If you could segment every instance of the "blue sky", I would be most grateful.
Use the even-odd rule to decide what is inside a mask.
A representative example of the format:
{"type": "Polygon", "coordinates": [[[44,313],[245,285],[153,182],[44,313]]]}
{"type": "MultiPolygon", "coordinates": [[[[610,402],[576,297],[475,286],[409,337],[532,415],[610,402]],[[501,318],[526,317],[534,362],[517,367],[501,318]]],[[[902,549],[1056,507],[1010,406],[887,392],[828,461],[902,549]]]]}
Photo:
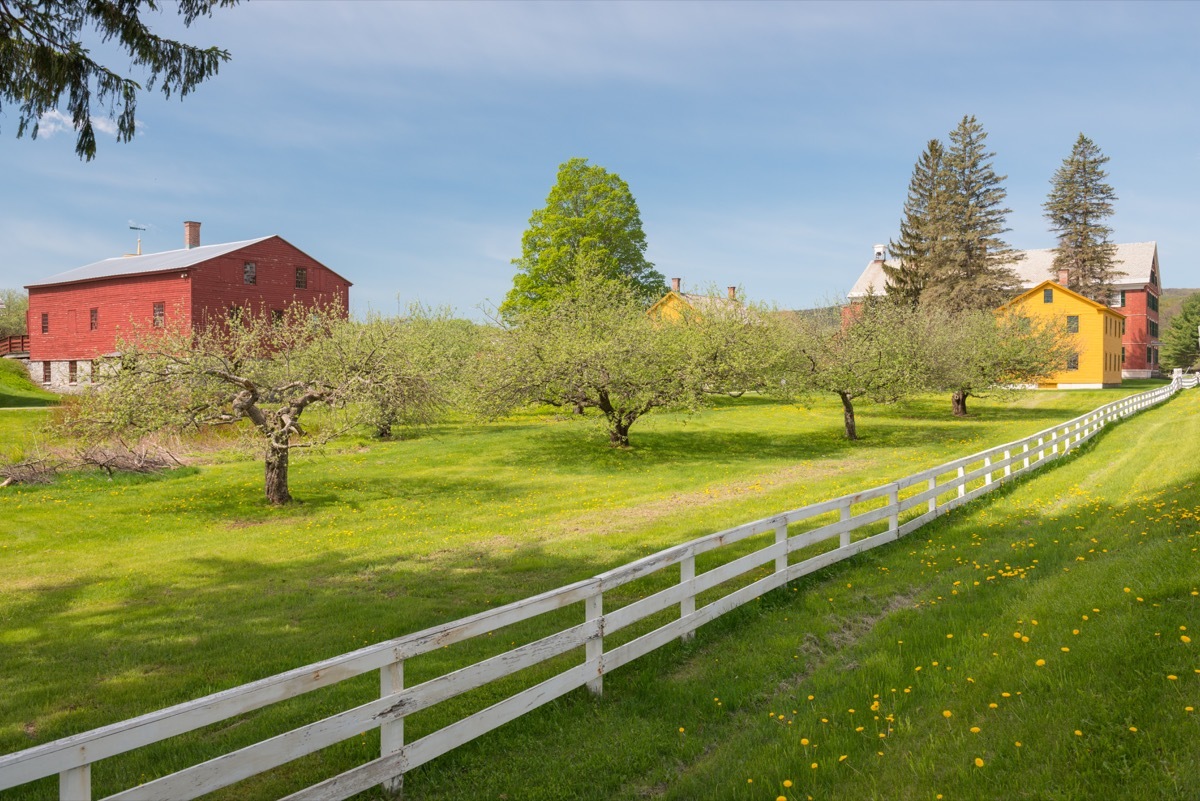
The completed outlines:
{"type": "Polygon", "coordinates": [[[384,2],[267,0],[220,11],[186,29],[168,13],[155,23],[164,34],[231,50],[232,60],[185,101],[146,92],[138,102],[139,135],[127,145],[100,133],[98,159],[82,164],[73,153],[73,133],[48,119],[38,140],[16,139],[13,113],[0,112],[0,287],[18,286],[135,248],[130,222],[146,225],[144,252],[179,248],[184,220],[200,220],[206,245],[277,233],[353,281],[352,306],[388,311],[415,299],[479,318],[479,304],[503,300],[530,212],[543,205],[559,164],[576,155],[622,175],[638,201],[653,263],[688,286],[740,284],[751,298],[798,309],[843,296],[871,256],[872,245],[895,237],[913,164],[930,138],[944,138],[964,114],[974,114],[987,130],[997,172],[1007,175],[1009,242],[1018,249],[1054,246],[1040,212],[1051,176],[1081,131],[1110,155],[1109,178],[1120,199],[1111,222],[1118,242],[1157,240],[1165,286],[1200,287],[1200,260],[1187,255],[1197,237],[1200,182],[1200,3],[986,3],[384,2]]]}

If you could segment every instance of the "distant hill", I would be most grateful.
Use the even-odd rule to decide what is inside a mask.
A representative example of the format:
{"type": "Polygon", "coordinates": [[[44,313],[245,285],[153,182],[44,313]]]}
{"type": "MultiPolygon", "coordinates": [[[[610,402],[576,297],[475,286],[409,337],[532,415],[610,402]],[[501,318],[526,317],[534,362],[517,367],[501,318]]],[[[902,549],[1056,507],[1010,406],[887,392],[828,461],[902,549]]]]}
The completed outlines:
{"type": "Polygon", "coordinates": [[[1200,288],[1174,288],[1164,289],[1160,301],[1159,314],[1161,331],[1165,331],[1174,315],[1179,309],[1186,298],[1194,294],[1200,293],[1200,288]]]}

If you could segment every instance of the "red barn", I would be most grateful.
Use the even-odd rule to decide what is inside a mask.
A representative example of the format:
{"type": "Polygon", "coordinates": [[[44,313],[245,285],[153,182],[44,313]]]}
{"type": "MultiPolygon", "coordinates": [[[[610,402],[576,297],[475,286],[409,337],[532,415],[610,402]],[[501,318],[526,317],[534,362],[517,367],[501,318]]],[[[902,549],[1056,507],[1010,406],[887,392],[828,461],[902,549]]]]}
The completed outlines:
{"type": "Polygon", "coordinates": [[[234,309],[281,309],[290,304],[339,303],[347,313],[350,282],[281,238],[276,236],[201,247],[198,222],[185,222],[185,248],[159,253],[107,259],[53,276],[28,288],[29,371],[33,379],[56,391],[67,391],[90,378],[92,359],[114,352],[118,332],[129,332],[135,325],[160,327],[167,324],[200,325],[213,316],[225,317],[234,309]]]}

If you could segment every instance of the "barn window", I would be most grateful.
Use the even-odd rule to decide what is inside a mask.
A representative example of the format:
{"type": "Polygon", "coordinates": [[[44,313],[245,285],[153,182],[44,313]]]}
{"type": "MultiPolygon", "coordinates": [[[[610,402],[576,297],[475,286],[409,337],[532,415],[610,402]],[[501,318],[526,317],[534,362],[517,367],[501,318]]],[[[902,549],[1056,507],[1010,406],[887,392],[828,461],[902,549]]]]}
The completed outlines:
{"type": "Polygon", "coordinates": [[[48,313],[41,313],[41,334],[49,334],[49,318],[48,313]]]}
{"type": "Polygon", "coordinates": [[[1045,288],[1043,292],[1043,303],[1053,303],[1053,290],[1049,288],[1045,288]]]}
{"type": "Polygon", "coordinates": [[[90,330],[98,330],[98,308],[91,308],[89,311],[89,326],[90,330]]]}
{"type": "Polygon", "coordinates": [[[77,361],[71,359],[68,363],[68,378],[70,384],[76,384],[78,372],[77,369],[77,361]]]}
{"type": "Polygon", "coordinates": [[[1151,310],[1155,311],[1159,311],[1159,306],[1158,297],[1151,293],[1147,293],[1147,298],[1148,306],[1151,310]]]}
{"type": "Polygon", "coordinates": [[[302,267],[296,268],[295,281],[295,288],[300,289],[307,289],[307,269],[302,267]]]}
{"type": "Polygon", "coordinates": [[[1076,315],[1068,315],[1066,319],[1066,327],[1068,333],[1079,333],[1079,317],[1076,315]]]}
{"type": "Polygon", "coordinates": [[[163,328],[165,324],[165,302],[155,302],[153,305],[153,326],[157,328],[163,328]]]}
{"type": "Polygon", "coordinates": [[[48,384],[51,382],[51,362],[45,360],[42,364],[42,384],[48,384]]]}
{"type": "Polygon", "coordinates": [[[256,285],[256,264],[253,262],[245,262],[243,268],[243,274],[244,284],[249,285],[256,285]]]}
{"type": "Polygon", "coordinates": [[[1126,359],[1126,350],[1124,346],[1122,346],[1121,351],[1121,355],[1120,360],[1122,364],[1125,363],[1126,359]]]}
{"type": "Polygon", "coordinates": [[[1067,370],[1079,370],[1079,359],[1078,355],[1070,355],[1067,360],[1067,370]]]}

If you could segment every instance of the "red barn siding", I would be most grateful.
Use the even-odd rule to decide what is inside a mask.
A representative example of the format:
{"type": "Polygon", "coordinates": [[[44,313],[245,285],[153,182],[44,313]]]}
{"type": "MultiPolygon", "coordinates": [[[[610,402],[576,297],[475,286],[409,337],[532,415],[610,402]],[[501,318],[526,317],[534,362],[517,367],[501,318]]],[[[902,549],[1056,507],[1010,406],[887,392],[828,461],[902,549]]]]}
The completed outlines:
{"type": "Polygon", "coordinates": [[[1157,370],[1159,365],[1150,363],[1147,358],[1147,348],[1159,349],[1159,339],[1150,335],[1149,321],[1159,322],[1158,312],[1148,307],[1147,294],[1152,290],[1148,284],[1141,289],[1125,291],[1125,306],[1119,309],[1126,317],[1126,325],[1122,343],[1125,349],[1124,370],[1157,370]]]}
{"type": "Polygon", "coordinates": [[[348,313],[349,282],[298,249],[277,237],[266,240],[195,266],[192,281],[192,317],[198,324],[210,317],[224,318],[232,306],[256,311],[282,308],[294,302],[312,305],[322,302],[338,302],[344,313],[348,313]],[[256,264],[256,285],[244,284],[244,265],[248,261],[256,264]],[[307,289],[295,288],[295,274],[298,267],[307,269],[307,289]]]}
{"type": "Polygon", "coordinates": [[[153,303],[164,302],[167,321],[182,315],[187,323],[191,305],[189,281],[180,278],[180,272],[114,277],[73,284],[43,287],[31,287],[29,293],[30,361],[87,360],[112,352],[119,332],[129,334],[134,324],[151,325],[153,303]],[[98,308],[98,330],[90,330],[90,311],[98,308]],[[49,332],[42,335],[41,316],[44,312],[49,315],[49,332]]]}

